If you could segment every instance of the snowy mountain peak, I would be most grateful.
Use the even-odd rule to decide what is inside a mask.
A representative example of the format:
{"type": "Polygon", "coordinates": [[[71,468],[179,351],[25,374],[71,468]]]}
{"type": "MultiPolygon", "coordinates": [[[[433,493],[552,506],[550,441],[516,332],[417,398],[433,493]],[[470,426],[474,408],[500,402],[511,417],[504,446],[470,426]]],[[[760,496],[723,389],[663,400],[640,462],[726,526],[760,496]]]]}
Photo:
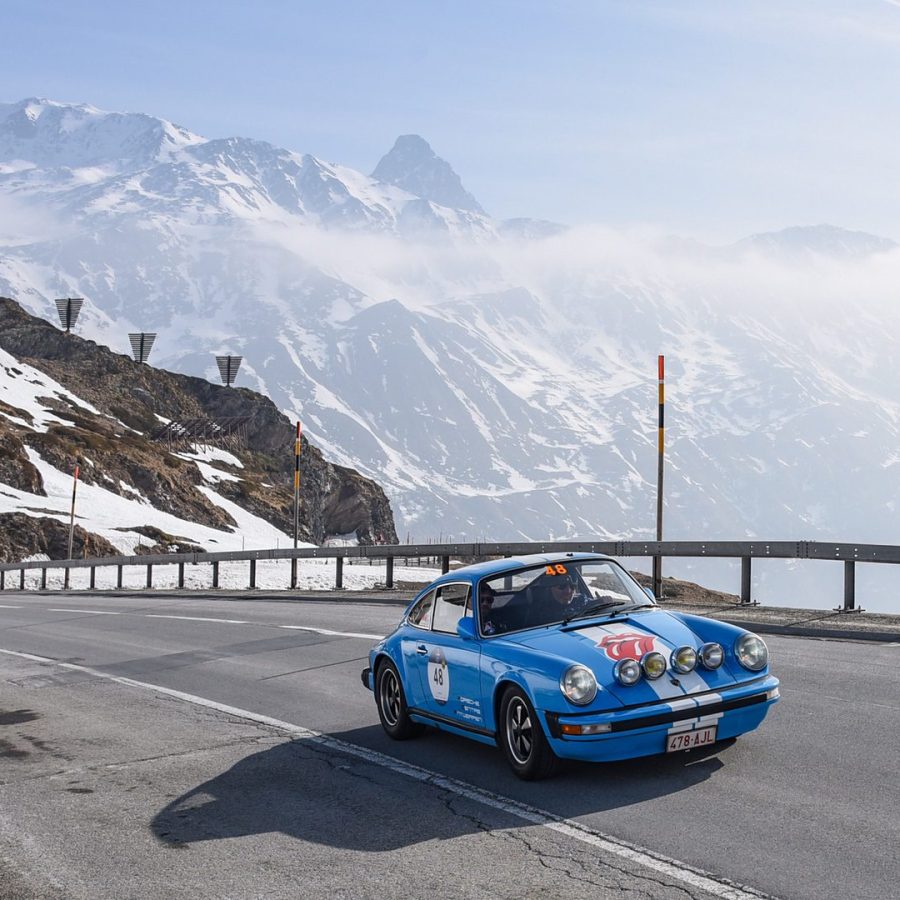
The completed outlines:
{"type": "Polygon", "coordinates": [[[735,246],[738,250],[752,250],[788,259],[802,257],[813,254],[840,259],[860,258],[876,253],[886,252],[897,248],[897,244],[890,239],[859,231],[855,231],[826,224],[811,226],[794,226],[777,231],[752,235],[738,242],[735,246]]]}
{"type": "Polygon", "coordinates": [[[26,161],[39,166],[77,168],[115,163],[117,168],[134,164],[143,165],[169,157],[171,153],[186,146],[201,143],[203,139],[168,121],[143,114],[107,112],[86,104],[66,104],[39,98],[28,98],[16,103],[0,105],[0,161],[26,161]]]}
{"type": "Polygon", "coordinates": [[[393,147],[380,161],[371,176],[382,182],[397,186],[410,193],[443,206],[485,215],[484,210],[473,196],[465,190],[459,177],[448,162],[437,156],[426,140],[419,135],[411,134],[398,137],[393,147]]]}

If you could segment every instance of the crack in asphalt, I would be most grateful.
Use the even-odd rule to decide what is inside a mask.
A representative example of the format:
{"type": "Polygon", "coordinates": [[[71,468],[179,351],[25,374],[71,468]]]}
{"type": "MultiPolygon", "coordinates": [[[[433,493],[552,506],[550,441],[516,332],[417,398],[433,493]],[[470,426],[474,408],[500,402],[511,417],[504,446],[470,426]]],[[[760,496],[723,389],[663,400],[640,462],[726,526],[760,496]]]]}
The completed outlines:
{"type": "Polygon", "coordinates": [[[623,884],[623,879],[638,880],[675,891],[691,900],[698,900],[706,894],[692,892],[683,886],[648,874],[638,873],[604,859],[591,858],[589,863],[583,859],[583,853],[567,856],[542,849],[530,841],[524,828],[502,829],[487,824],[476,814],[463,811],[456,806],[462,799],[442,788],[439,798],[449,813],[470,823],[480,832],[524,846],[528,852],[542,867],[556,875],[563,874],[572,880],[596,888],[606,889],[610,888],[652,900],[656,900],[658,894],[651,888],[645,891],[623,884]],[[570,866],[577,866],[585,877],[581,877],[570,866]],[[607,872],[598,872],[595,866],[602,866],[607,872]]]}

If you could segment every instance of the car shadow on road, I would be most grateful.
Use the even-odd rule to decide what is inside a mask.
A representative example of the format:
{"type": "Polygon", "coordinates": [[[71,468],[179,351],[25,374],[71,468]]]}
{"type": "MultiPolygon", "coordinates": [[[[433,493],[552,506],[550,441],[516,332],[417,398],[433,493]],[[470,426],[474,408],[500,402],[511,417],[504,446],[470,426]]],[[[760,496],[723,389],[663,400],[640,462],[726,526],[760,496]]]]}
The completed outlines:
{"type": "MultiPolygon", "coordinates": [[[[381,852],[436,839],[452,838],[486,829],[520,827],[524,821],[508,811],[479,807],[476,814],[453,808],[460,805],[451,786],[430,782],[426,776],[409,777],[385,765],[335,750],[333,746],[302,738],[286,741],[250,755],[172,801],[153,818],[150,830],[164,845],[179,849],[196,842],[277,832],[306,841],[350,850],[381,852]]],[[[611,764],[564,763],[555,779],[529,784],[516,779],[497,750],[446,734],[431,734],[411,743],[386,743],[378,725],[332,735],[343,742],[389,754],[402,767],[405,762],[541,809],[560,819],[617,809],[689,789],[711,777],[724,766],[719,757],[729,741],[706,750],[611,764]]]]}

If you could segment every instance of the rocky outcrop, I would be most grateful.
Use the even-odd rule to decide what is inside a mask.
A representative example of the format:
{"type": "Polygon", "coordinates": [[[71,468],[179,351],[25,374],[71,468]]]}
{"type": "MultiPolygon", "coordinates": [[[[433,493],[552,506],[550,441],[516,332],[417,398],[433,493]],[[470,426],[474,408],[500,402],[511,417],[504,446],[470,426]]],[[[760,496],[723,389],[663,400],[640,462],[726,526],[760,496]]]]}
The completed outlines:
{"type": "Polygon", "coordinates": [[[16,489],[32,494],[45,495],[42,479],[39,472],[29,460],[25,451],[24,443],[18,433],[4,425],[5,420],[0,417],[0,483],[8,485],[16,489]]]}
{"type": "MultiPolygon", "coordinates": [[[[52,559],[65,559],[68,555],[69,526],[56,519],[47,517],[35,517],[22,513],[0,514],[0,562],[15,562],[31,556],[44,555],[52,559]]],[[[76,524],[73,539],[73,558],[99,557],[117,555],[117,549],[103,538],[88,532],[76,524]]]]}
{"type": "MultiPolygon", "coordinates": [[[[29,315],[14,301],[0,297],[0,346],[18,359],[41,370],[105,415],[99,417],[57,402],[53,411],[69,425],[52,425],[44,434],[17,428],[0,416],[0,481],[35,493],[41,477],[24,456],[23,441],[56,467],[67,470],[75,459],[82,462],[82,479],[117,492],[138,490],[157,508],[193,521],[220,528],[233,525],[227,513],[209,503],[197,489],[200,478],[197,467],[174,454],[167,445],[150,439],[164,420],[244,418],[246,437],[244,448],[233,451],[243,464],[239,481],[222,481],[216,487],[220,493],[290,534],[293,524],[293,463],[294,427],[269,399],[247,389],[223,387],[200,379],[142,365],[93,342],[63,332],[44,320],[29,315]]],[[[331,535],[355,532],[361,543],[396,542],[393,514],[382,488],[354,471],[330,463],[304,437],[301,455],[301,539],[319,544],[331,535]]]]}
{"type": "Polygon", "coordinates": [[[155,555],[167,553],[185,553],[204,552],[203,548],[182,537],[169,534],[153,526],[135,526],[133,527],[123,527],[121,531],[128,531],[140,534],[144,537],[148,538],[154,543],[140,544],[133,551],[135,555],[155,555]]]}

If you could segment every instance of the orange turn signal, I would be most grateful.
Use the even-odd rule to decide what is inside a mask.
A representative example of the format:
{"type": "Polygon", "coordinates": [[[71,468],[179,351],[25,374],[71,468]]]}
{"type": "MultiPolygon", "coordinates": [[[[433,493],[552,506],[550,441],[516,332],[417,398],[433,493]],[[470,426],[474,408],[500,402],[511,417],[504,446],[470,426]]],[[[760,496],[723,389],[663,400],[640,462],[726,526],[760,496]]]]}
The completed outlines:
{"type": "Polygon", "coordinates": [[[575,724],[561,724],[560,729],[563,735],[586,735],[604,733],[608,733],[611,729],[610,723],[602,723],[598,724],[587,724],[583,725],[575,724]]]}

